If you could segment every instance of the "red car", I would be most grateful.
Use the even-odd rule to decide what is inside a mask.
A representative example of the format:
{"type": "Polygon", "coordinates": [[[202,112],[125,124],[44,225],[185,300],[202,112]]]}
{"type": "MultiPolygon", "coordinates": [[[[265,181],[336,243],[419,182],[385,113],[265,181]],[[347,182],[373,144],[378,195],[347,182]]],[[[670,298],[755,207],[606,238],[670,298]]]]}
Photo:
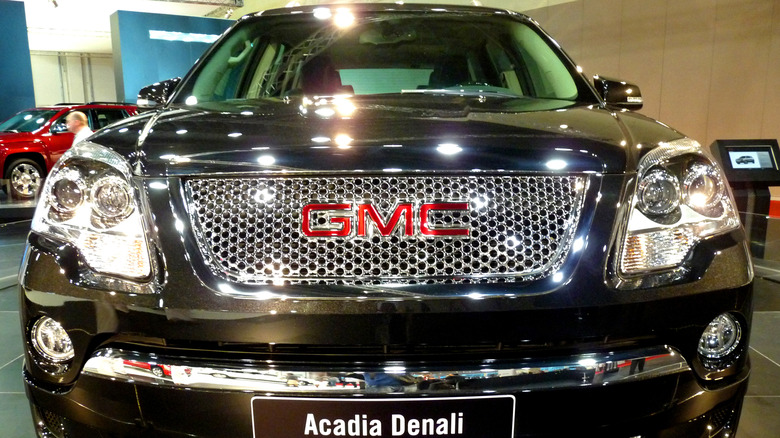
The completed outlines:
{"type": "Polygon", "coordinates": [[[166,376],[169,377],[172,377],[171,368],[169,365],[161,364],[155,364],[147,362],[134,360],[123,360],[123,364],[127,366],[142,369],[149,371],[157,377],[161,378],[166,376]]]}
{"type": "Polygon", "coordinates": [[[41,107],[21,111],[0,124],[0,166],[3,190],[15,199],[30,199],[36,195],[41,186],[43,179],[60,156],[71,146],[74,135],[67,130],[65,119],[68,113],[75,110],[82,111],[87,115],[90,128],[95,131],[123,118],[137,114],[135,105],[100,103],[94,102],[87,104],[62,104],[49,107],[41,107]]]}

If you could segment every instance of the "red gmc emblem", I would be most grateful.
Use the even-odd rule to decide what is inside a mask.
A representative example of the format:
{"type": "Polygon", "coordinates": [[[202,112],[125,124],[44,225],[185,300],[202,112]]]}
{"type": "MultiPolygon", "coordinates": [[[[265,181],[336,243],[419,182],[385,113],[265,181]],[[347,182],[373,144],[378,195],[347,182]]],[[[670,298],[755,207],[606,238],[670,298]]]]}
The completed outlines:
{"type": "Polygon", "coordinates": [[[415,215],[415,206],[411,203],[398,203],[388,218],[383,218],[371,204],[334,203],[320,204],[309,204],[303,207],[302,214],[302,231],[305,236],[312,237],[343,237],[350,236],[356,227],[356,236],[363,237],[369,234],[369,221],[374,224],[380,235],[389,237],[397,228],[402,227],[404,236],[414,236],[418,234],[426,236],[468,236],[471,231],[467,228],[451,228],[435,227],[429,223],[429,216],[432,212],[443,211],[469,211],[469,203],[422,203],[415,215]],[[319,219],[325,219],[325,224],[311,224],[319,219]]]}

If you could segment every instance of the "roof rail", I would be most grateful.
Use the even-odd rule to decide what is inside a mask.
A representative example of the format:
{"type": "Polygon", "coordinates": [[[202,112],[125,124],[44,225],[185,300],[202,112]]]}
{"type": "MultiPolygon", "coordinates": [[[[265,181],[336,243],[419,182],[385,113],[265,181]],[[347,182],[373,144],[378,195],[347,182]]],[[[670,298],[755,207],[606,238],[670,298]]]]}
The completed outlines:
{"type": "Polygon", "coordinates": [[[118,102],[98,101],[93,101],[86,104],[91,105],[95,104],[112,105],[123,105],[121,106],[133,105],[125,102],[118,102]]]}
{"type": "Polygon", "coordinates": [[[75,102],[60,102],[62,103],[57,103],[54,105],[59,106],[65,106],[80,105],[84,105],[84,103],[82,101],[81,103],[75,102]]]}

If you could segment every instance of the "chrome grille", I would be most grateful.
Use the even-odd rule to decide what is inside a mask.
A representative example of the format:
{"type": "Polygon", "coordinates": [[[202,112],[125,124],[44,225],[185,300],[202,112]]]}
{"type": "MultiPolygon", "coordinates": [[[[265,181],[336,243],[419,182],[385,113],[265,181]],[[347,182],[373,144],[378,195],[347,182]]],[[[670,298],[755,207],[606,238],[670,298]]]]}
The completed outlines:
{"type": "MultiPolygon", "coordinates": [[[[578,176],[458,176],[297,177],[211,178],[187,180],[185,186],[189,213],[199,248],[206,262],[215,274],[228,280],[248,284],[280,284],[338,283],[345,284],[423,283],[523,281],[543,278],[554,272],[563,262],[569,250],[582,207],[585,178],[578,176]],[[410,235],[402,217],[388,236],[380,236],[379,228],[367,218],[365,236],[357,236],[354,230],[348,237],[307,237],[302,231],[303,207],[308,204],[349,204],[352,209],[338,213],[356,218],[357,204],[371,204],[386,225],[399,204],[414,204],[414,235],[410,235]],[[469,229],[468,236],[428,236],[419,234],[420,220],[418,213],[421,204],[431,202],[468,203],[468,211],[432,211],[427,215],[428,225],[435,229],[452,228],[469,229]]],[[[314,215],[309,218],[311,228],[331,226],[323,216],[314,215]]]]}

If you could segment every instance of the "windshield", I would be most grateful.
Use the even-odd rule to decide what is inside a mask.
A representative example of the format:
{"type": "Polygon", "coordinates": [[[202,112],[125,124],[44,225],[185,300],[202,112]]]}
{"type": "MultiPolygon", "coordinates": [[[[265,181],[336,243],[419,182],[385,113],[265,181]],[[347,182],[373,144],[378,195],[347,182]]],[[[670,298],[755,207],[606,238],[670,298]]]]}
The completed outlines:
{"type": "Polygon", "coordinates": [[[175,102],[190,105],[239,99],[284,98],[299,95],[314,96],[400,94],[474,94],[507,98],[535,98],[597,102],[576,70],[539,30],[515,17],[490,13],[448,13],[376,12],[355,16],[337,17],[338,13],[319,8],[315,13],[261,18],[242,22],[219,44],[187,79],[178,93],[175,102]]]}
{"type": "Polygon", "coordinates": [[[29,110],[20,112],[0,124],[0,132],[32,132],[40,128],[58,112],[57,110],[29,110]]]}

